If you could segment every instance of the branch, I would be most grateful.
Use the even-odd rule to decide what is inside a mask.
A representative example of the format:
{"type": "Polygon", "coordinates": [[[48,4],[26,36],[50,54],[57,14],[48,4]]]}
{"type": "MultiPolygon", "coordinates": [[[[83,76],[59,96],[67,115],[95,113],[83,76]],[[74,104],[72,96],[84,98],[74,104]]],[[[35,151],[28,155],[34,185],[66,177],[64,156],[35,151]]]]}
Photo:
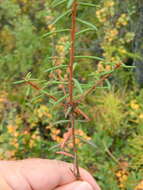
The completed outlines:
{"type": "Polygon", "coordinates": [[[76,25],[76,21],[77,5],[77,1],[75,0],[74,1],[72,5],[72,19],[71,36],[71,43],[70,54],[69,71],[69,108],[71,108],[70,111],[69,115],[70,119],[70,124],[72,131],[73,150],[74,152],[74,174],[77,180],[81,179],[80,178],[80,175],[78,163],[77,149],[76,145],[75,128],[75,122],[74,109],[73,94],[73,67],[75,56],[75,41],[76,25]]]}
{"type": "MultiPolygon", "coordinates": [[[[35,89],[42,92],[43,90],[36,84],[30,81],[25,81],[27,84],[31,86],[35,89]]],[[[49,93],[44,92],[44,94],[48,95],[47,96],[55,101],[59,100],[57,98],[53,96],[48,94],[49,93]]]]}
{"type": "MultiPolygon", "coordinates": [[[[111,73],[107,74],[106,74],[99,79],[99,81],[97,81],[95,85],[94,85],[89,89],[81,96],[80,97],[77,101],[81,102],[81,100],[82,100],[88,95],[91,93],[100,85],[108,78],[113,74],[111,73]]],[[[120,68],[122,64],[123,63],[121,63],[117,64],[114,68],[114,71],[120,68]]]]}
{"type": "Polygon", "coordinates": [[[73,2],[72,9],[72,21],[71,36],[71,42],[70,55],[69,70],[69,89],[70,103],[72,106],[73,102],[73,66],[75,57],[74,52],[75,54],[75,41],[76,25],[76,18],[77,8],[77,4],[76,0],[73,2]]]}

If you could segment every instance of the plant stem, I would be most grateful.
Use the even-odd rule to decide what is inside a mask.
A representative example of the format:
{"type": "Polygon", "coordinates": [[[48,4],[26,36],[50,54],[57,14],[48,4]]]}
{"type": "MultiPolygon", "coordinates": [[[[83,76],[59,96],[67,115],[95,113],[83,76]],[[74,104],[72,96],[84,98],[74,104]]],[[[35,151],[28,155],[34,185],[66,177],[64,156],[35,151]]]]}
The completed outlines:
{"type": "Polygon", "coordinates": [[[71,42],[70,55],[69,70],[69,89],[70,103],[72,106],[73,102],[73,66],[75,57],[74,52],[75,54],[75,40],[76,24],[76,18],[77,8],[77,4],[76,0],[73,2],[72,9],[72,20],[71,35],[71,42]]]}
{"type": "Polygon", "coordinates": [[[75,128],[75,124],[74,109],[73,92],[73,67],[75,56],[75,41],[76,25],[76,21],[77,5],[77,1],[75,0],[72,5],[72,18],[71,35],[71,43],[70,54],[69,71],[69,105],[72,108],[70,114],[69,113],[70,119],[70,123],[72,130],[72,138],[73,144],[74,160],[74,174],[77,180],[81,179],[80,178],[80,175],[78,163],[77,147],[76,145],[75,128]]]}
{"type": "MultiPolygon", "coordinates": [[[[97,84],[95,84],[82,95],[80,97],[78,100],[80,103],[81,101],[82,100],[86,97],[91,93],[100,85],[107,79],[112,75],[112,73],[108,73],[110,74],[107,74],[101,77],[96,83],[97,84]]],[[[122,63],[118,63],[120,64],[116,64],[114,68],[114,71],[121,67],[122,63]]]]}
{"type": "Polygon", "coordinates": [[[72,114],[71,112],[70,117],[72,132],[72,139],[73,143],[72,141],[73,145],[74,157],[74,174],[77,180],[81,179],[80,178],[80,175],[78,161],[77,147],[76,142],[75,127],[75,120],[73,112],[72,114]]]}

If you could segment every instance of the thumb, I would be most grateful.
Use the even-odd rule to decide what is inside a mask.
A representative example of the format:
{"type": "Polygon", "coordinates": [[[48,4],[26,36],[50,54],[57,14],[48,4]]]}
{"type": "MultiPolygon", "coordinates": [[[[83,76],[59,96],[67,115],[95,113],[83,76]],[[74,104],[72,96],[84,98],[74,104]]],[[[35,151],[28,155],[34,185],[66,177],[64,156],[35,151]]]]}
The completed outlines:
{"type": "Polygon", "coordinates": [[[87,182],[83,181],[82,182],[80,181],[76,181],[65,185],[63,185],[59,187],[58,187],[55,189],[53,190],[93,190],[92,186],[87,182]]]}

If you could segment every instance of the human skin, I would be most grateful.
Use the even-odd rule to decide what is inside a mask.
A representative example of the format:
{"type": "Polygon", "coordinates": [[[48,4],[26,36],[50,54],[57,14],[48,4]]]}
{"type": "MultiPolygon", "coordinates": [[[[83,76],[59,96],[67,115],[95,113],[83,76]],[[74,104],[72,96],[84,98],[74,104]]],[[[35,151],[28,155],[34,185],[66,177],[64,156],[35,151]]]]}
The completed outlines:
{"type": "Polygon", "coordinates": [[[0,161],[0,190],[101,190],[94,179],[93,178],[87,171],[81,168],[80,169],[81,180],[79,181],[76,180],[71,170],[73,168],[72,164],[56,160],[38,159],[25,159],[27,160],[15,161],[0,161]]]}

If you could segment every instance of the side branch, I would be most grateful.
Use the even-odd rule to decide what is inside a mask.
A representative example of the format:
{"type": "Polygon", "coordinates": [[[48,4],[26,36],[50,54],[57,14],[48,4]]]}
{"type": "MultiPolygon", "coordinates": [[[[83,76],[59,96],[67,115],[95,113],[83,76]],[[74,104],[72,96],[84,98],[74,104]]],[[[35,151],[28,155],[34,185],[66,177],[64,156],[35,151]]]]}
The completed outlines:
{"type": "MultiPolygon", "coordinates": [[[[80,99],[76,101],[82,102],[80,101],[82,100],[91,93],[100,85],[108,78],[112,75],[112,73],[108,73],[110,74],[107,74],[103,76],[98,80],[100,81],[96,81],[98,82],[89,89],[81,96],[80,95],[80,99]]],[[[122,63],[117,64],[114,68],[114,71],[121,67],[122,63]]]]}
{"type": "MultiPolygon", "coordinates": [[[[31,86],[35,89],[42,92],[43,90],[36,84],[30,81],[26,81],[24,82],[31,86]]],[[[46,92],[43,93],[47,95],[47,96],[55,101],[59,100],[55,97],[51,95],[46,92]]]]}

